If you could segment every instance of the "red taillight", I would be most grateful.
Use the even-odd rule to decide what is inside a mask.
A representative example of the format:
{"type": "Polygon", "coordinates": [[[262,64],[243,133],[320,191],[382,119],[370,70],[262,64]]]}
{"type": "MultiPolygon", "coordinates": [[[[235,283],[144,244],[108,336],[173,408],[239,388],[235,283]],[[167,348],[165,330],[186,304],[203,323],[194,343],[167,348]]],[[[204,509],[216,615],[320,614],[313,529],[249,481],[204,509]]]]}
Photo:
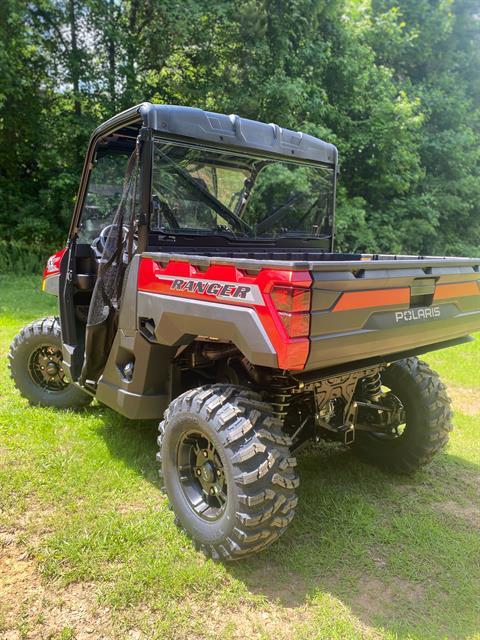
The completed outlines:
{"type": "Polygon", "coordinates": [[[67,250],[64,248],[49,258],[46,266],[43,273],[43,278],[53,275],[60,273],[60,267],[63,256],[67,250]]]}
{"type": "Polygon", "coordinates": [[[276,308],[279,312],[279,316],[288,336],[292,338],[305,337],[309,337],[310,319],[310,312],[311,294],[310,290],[302,287],[286,286],[276,286],[272,289],[271,296],[272,300],[276,308]]]}
{"type": "Polygon", "coordinates": [[[271,296],[275,306],[278,311],[284,311],[292,313],[309,311],[310,307],[311,294],[309,289],[289,286],[275,286],[272,290],[271,296]]]}
{"type": "Polygon", "coordinates": [[[288,336],[292,338],[303,337],[309,337],[310,313],[286,313],[280,312],[279,316],[284,326],[288,336]]]}

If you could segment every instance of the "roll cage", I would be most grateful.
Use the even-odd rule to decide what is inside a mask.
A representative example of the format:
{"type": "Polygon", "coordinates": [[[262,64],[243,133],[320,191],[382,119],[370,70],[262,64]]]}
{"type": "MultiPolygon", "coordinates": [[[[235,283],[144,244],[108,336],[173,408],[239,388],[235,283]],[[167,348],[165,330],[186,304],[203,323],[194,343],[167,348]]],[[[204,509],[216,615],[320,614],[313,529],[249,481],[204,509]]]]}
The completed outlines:
{"type": "MultiPolygon", "coordinates": [[[[139,235],[138,251],[145,251],[149,245],[149,232],[153,206],[152,197],[152,171],[154,139],[161,139],[167,142],[180,143],[222,151],[230,151],[241,154],[254,154],[266,159],[286,160],[333,167],[333,199],[330,220],[331,236],[328,241],[307,242],[308,246],[321,246],[322,250],[329,252],[333,251],[335,191],[338,156],[336,147],[310,135],[281,128],[274,124],[267,124],[231,115],[218,114],[188,107],[143,103],[116,115],[98,127],[93,133],[89,143],[69,232],[69,242],[78,235],[81,215],[96,154],[99,145],[106,145],[110,148],[128,145],[137,146],[140,169],[140,210],[138,219],[139,235]]],[[[215,245],[222,244],[220,238],[211,238],[205,243],[215,245]]],[[[278,245],[289,245],[288,240],[279,241],[278,245]]],[[[256,245],[262,242],[254,239],[256,245]]],[[[300,245],[297,237],[295,245],[300,245]]]]}

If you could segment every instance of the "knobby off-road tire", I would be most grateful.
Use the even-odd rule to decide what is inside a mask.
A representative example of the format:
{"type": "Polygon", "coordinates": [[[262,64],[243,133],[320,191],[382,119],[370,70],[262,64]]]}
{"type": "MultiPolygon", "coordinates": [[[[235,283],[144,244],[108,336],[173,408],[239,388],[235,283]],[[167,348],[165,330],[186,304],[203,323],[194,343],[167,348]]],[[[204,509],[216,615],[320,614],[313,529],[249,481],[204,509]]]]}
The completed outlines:
{"type": "Polygon", "coordinates": [[[25,398],[33,405],[61,408],[80,408],[89,404],[93,398],[74,385],[69,383],[64,377],[61,352],[62,346],[60,325],[58,318],[50,317],[35,321],[23,328],[15,337],[11,344],[8,357],[10,373],[16,387],[25,398]]]}
{"type": "Polygon", "coordinates": [[[159,427],[160,434],[158,440],[160,451],[157,456],[167,495],[178,525],[194,540],[196,547],[215,560],[234,560],[247,557],[267,547],[283,533],[293,518],[297,500],[295,493],[299,480],[295,472],[296,460],[289,452],[290,440],[283,432],[281,421],[272,417],[272,408],[255,393],[238,386],[219,384],[199,388],[186,392],[171,403],[159,427]],[[225,502],[207,494],[216,488],[226,497],[225,502]],[[189,457],[194,459],[190,465],[179,464],[189,457]],[[213,478],[218,484],[207,484],[213,478]],[[202,478],[203,488],[196,474],[202,478]],[[202,453],[206,461],[202,465],[202,453]]]}
{"type": "Polygon", "coordinates": [[[389,438],[379,434],[357,431],[353,448],[362,459],[393,473],[410,474],[428,463],[447,444],[449,433],[453,429],[451,403],[444,385],[437,374],[424,362],[412,357],[392,364],[381,375],[383,384],[390,389],[403,405],[406,417],[403,433],[396,437],[389,438]]]}

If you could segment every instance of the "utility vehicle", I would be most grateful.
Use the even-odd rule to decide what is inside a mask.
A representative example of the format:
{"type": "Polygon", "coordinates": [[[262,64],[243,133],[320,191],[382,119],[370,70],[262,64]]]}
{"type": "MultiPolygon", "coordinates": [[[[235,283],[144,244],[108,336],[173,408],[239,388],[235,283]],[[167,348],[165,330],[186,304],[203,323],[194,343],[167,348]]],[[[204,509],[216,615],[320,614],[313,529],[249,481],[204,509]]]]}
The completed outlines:
{"type": "Polygon", "coordinates": [[[451,426],[450,403],[443,383],[417,355],[468,341],[470,333],[480,329],[480,259],[334,253],[334,213],[338,160],[336,147],[312,136],[256,121],[185,107],[144,103],[111,118],[94,132],[88,148],[66,247],[49,259],[44,274],[43,289],[59,297],[59,317],[34,321],[14,338],[9,356],[12,376],[20,392],[34,404],[65,408],[85,406],[94,398],[131,419],[160,420],[158,457],[165,489],[178,522],[203,552],[215,559],[241,559],[269,546],[285,531],[295,512],[298,483],[295,452],[307,443],[324,439],[342,442],[365,460],[393,472],[414,472],[445,445],[451,426]]]}

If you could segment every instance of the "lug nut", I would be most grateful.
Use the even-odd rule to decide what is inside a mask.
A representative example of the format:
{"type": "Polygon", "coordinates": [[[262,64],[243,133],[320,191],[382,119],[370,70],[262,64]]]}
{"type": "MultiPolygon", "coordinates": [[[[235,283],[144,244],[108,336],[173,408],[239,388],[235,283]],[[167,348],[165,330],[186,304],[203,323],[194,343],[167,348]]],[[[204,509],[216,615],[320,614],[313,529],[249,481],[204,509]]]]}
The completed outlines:
{"type": "Polygon", "coordinates": [[[206,457],[208,457],[208,451],[206,450],[203,451],[203,456],[206,457]]]}
{"type": "Polygon", "coordinates": [[[210,490],[210,494],[213,495],[215,494],[215,489],[212,487],[210,490]]]}
{"type": "Polygon", "coordinates": [[[201,474],[201,470],[199,467],[196,471],[196,475],[200,476],[201,474]]]}
{"type": "Polygon", "coordinates": [[[221,472],[222,473],[220,469],[217,469],[216,474],[218,477],[221,476],[221,472]]]}

